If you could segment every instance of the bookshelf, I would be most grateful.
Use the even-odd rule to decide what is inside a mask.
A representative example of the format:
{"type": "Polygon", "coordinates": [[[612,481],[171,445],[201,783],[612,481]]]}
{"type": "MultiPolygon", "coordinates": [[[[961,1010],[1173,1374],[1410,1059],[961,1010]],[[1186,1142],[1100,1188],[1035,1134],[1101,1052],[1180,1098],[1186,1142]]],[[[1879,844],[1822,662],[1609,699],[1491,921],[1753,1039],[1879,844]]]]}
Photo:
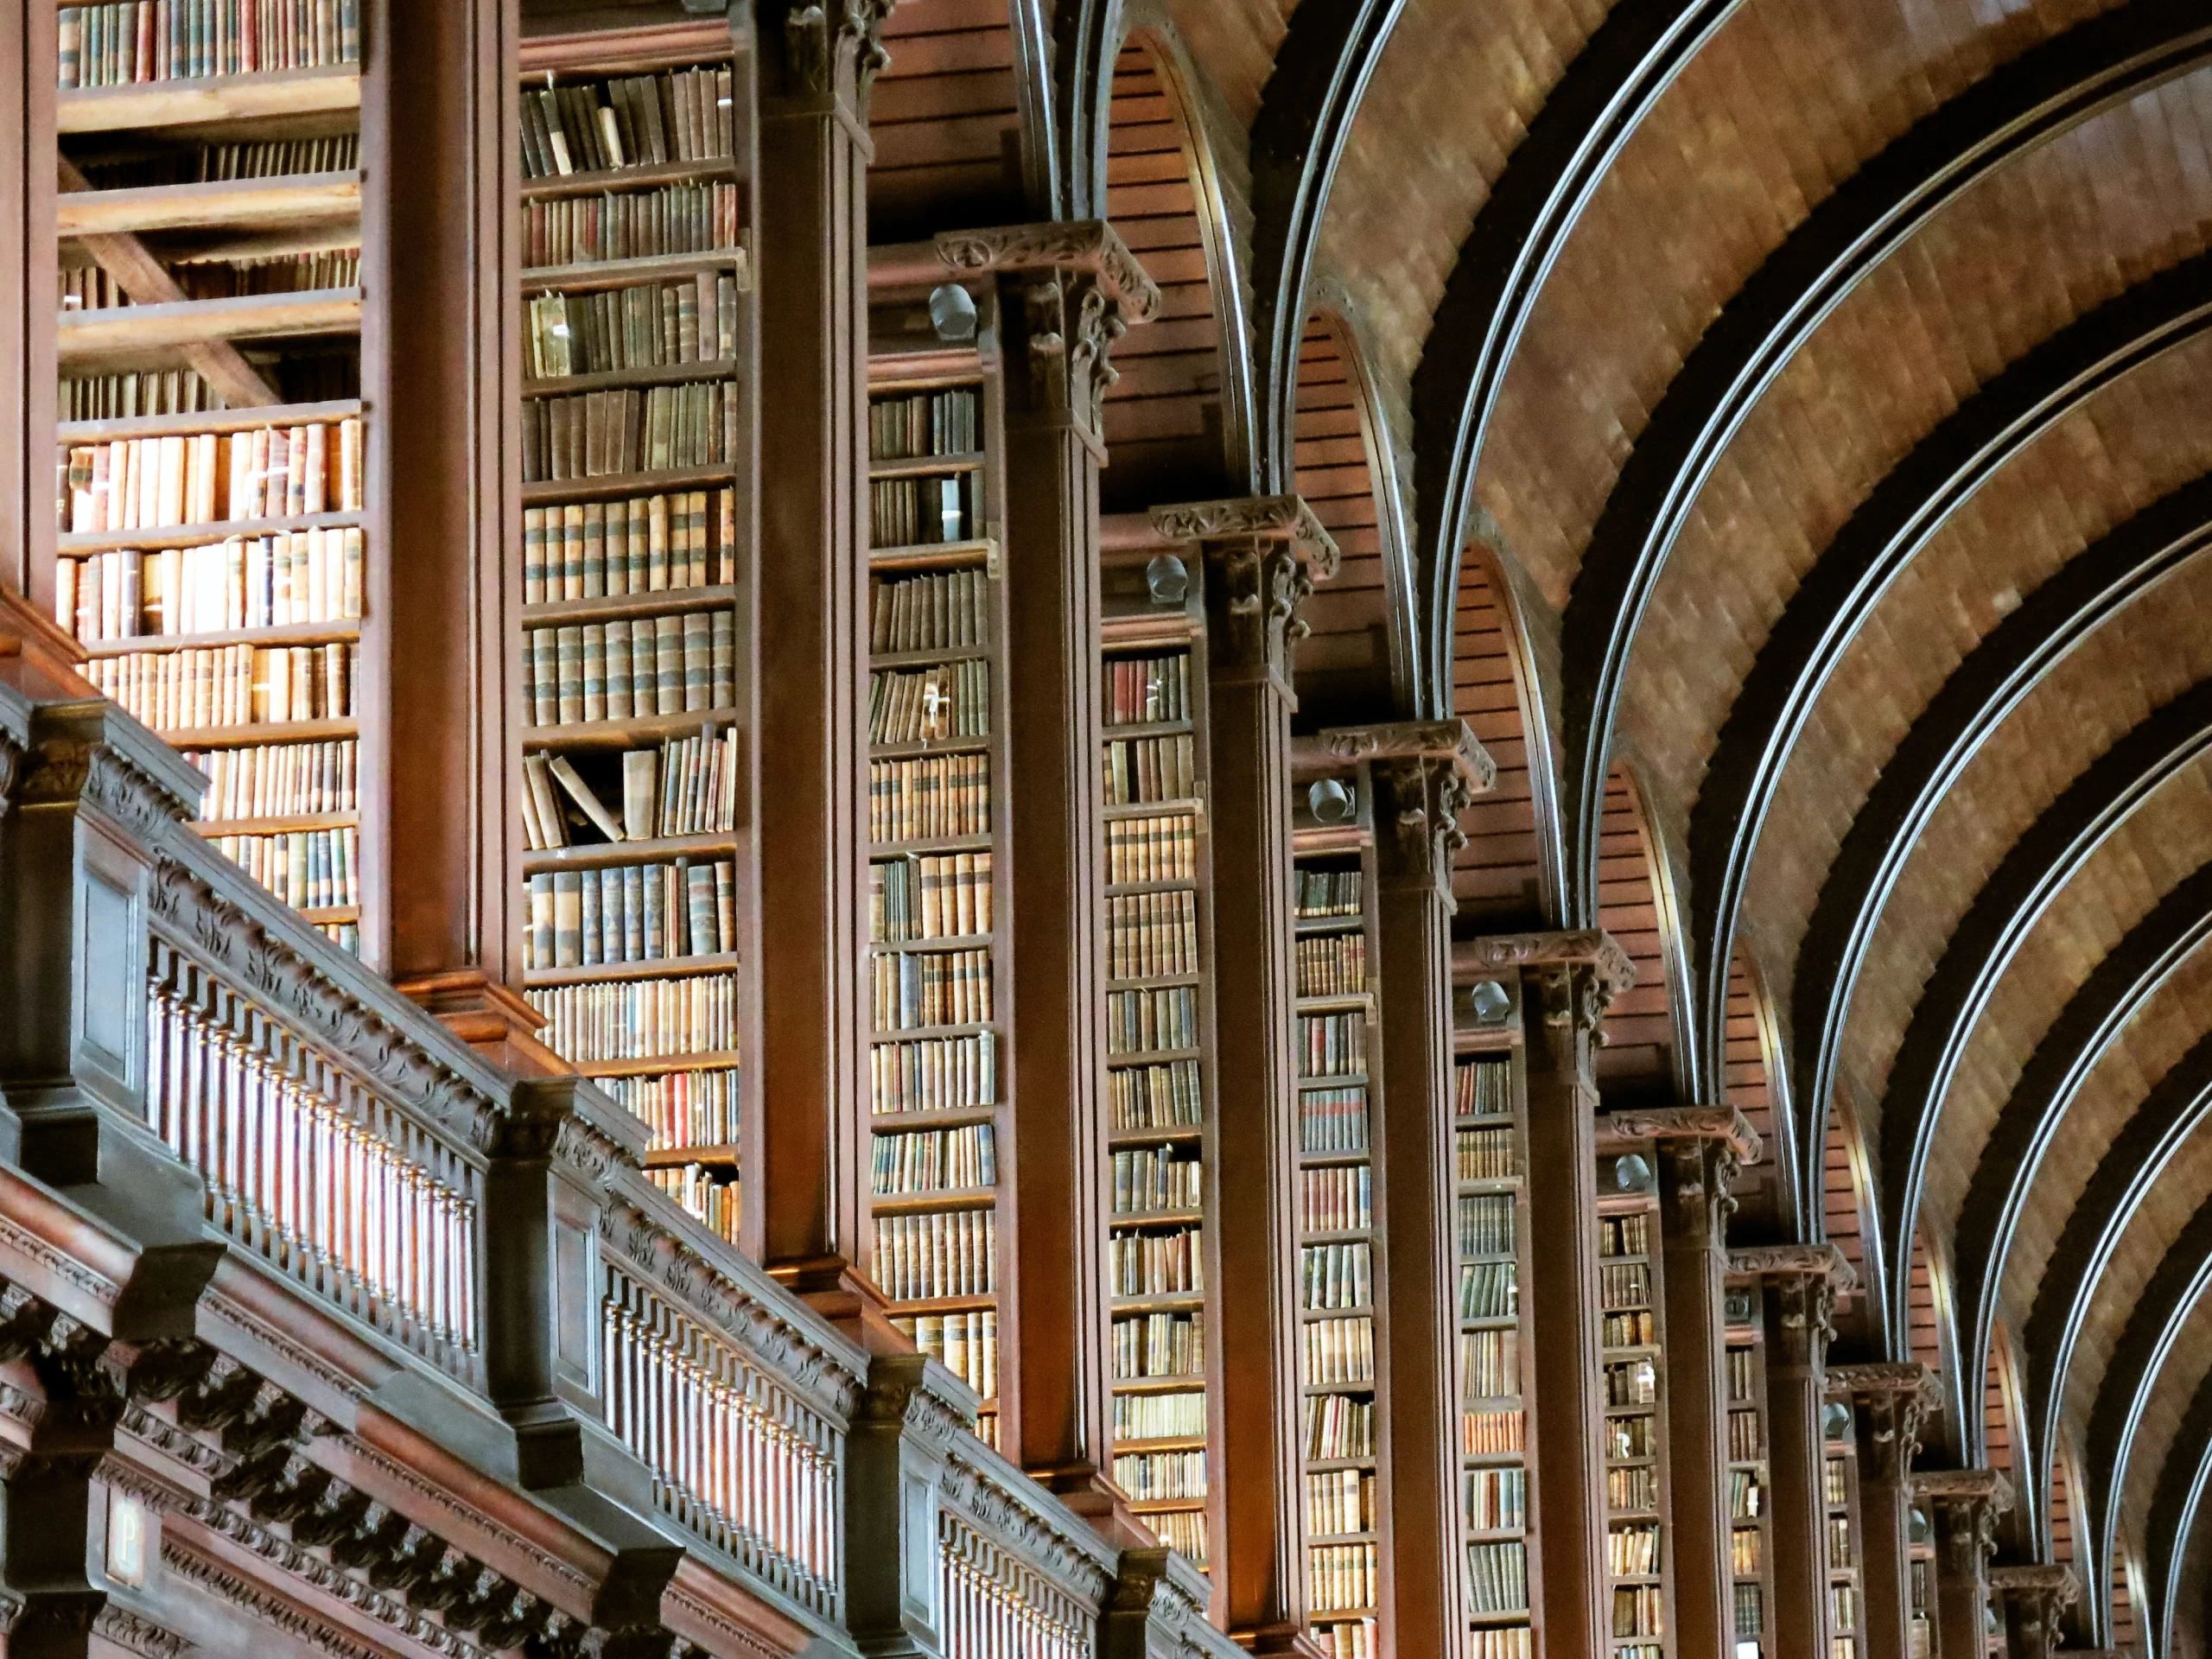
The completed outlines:
{"type": "Polygon", "coordinates": [[[1303,780],[1293,790],[1293,904],[1299,1141],[1301,1357],[1307,1604],[1314,1639],[1331,1659],[1376,1659],[1384,1501],[1377,1450],[1382,1405],[1377,1387],[1377,1312],[1386,1300],[1379,1268],[1373,1173],[1381,1048],[1374,963],[1378,960],[1372,799],[1363,772],[1355,769],[1331,780],[1303,780]],[[1331,823],[1315,817],[1317,798],[1330,810],[1331,823]]]}
{"type": "Polygon", "coordinates": [[[1910,1659],[1930,1659],[1934,1652],[1934,1631],[1936,1615],[1936,1556],[1932,1517],[1916,1497],[1912,1529],[1908,1536],[1908,1573],[1910,1659]]]}
{"type": "Polygon", "coordinates": [[[1756,1280],[1734,1280],[1725,1287],[1726,1423],[1732,1589],[1732,1654],[1734,1659],[1763,1659],[1772,1651],[1772,1554],[1768,1497],[1770,1474],[1764,1338],[1759,1286],[1756,1280]]]}
{"type": "Polygon", "coordinates": [[[168,7],[143,33],[130,5],[61,6],[59,15],[57,555],[52,590],[54,620],[87,648],[86,677],[210,777],[200,828],[226,855],[344,948],[359,953],[381,856],[378,823],[361,809],[381,770],[381,722],[366,705],[364,658],[381,650],[373,594],[378,538],[366,499],[371,422],[361,394],[361,84],[372,35],[365,0],[343,0],[316,13],[266,12],[257,29],[169,29],[168,7]]]}
{"type": "Polygon", "coordinates": [[[1675,1659],[1669,1588],[1670,1554],[1666,1520],[1669,1509],[1664,1325],[1660,1229],[1651,1160],[1639,1153],[1600,1158],[1599,1217],[1606,1499],[1606,1566],[1611,1594],[1611,1659],[1675,1659]]]}
{"type": "Polygon", "coordinates": [[[995,1446],[1002,1404],[1001,1332],[1012,1336],[1006,1293],[1014,1135],[1005,1045],[1009,1015],[1004,875],[1007,866],[1006,599],[992,528],[1002,521],[1002,424],[993,294],[985,291],[973,346],[878,337],[869,372],[869,962],[874,1002],[870,1077],[876,1269],[898,1326],[964,1380],[982,1402],[977,1433],[995,1446]]]}
{"type": "Polygon", "coordinates": [[[1823,1501],[1827,1534],[1828,1659],[1863,1659],[1859,1502],[1854,1413],[1832,1402],[1823,1411],[1823,1501]]]}
{"type": "Polygon", "coordinates": [[[1519,1293],[1528,1279],[1526,1079],[1517,994],[1496,981],[1454,989],[1454,1158],[1460,1357],[1462,1493],[1468,1553],[1466,1582],[1471,1659],[1532,1659],[1534,1501],[1529,1460],[1534,1407],[1529,1395],[1529,1312],[1519,1293]]]}
{"type": "Polygon", "coordinates": [[[1109,559],[1102,571],[1106,884],[1108,1141],[1114,1185],[1106,1243],[1112,1346],[1114,1478],[1154,1534],[1204,1570],[1221,1522],[1220,1497],[1210,1477],[1218,1460],[1217,1243],[1210,1223],[1219,1174],[1215,1156],[1211,861],[1207,815],[1206,660],[1199,567],[1174,559],[1109,559]],[[1192,1202],[1155,1206],[1124,1200],[1122,1170],[1148,1164],[1183,1169],[1192,1202]]]}
{"type": "Polygon", "coordinates": [[[549,1045],[650,1126],[647,1176],[714,1231],[743,1243],[742,1176],[760,1130],[742,1100],[748,1020],[745,955],[755,896],[749,844],[755,391],[750,226],[754,123],[747,42],[721,18],[525,37],[520,57],[521,547],[518,550],[520,718],[516,755],[528,906],[524,981],[549,1045]]]}

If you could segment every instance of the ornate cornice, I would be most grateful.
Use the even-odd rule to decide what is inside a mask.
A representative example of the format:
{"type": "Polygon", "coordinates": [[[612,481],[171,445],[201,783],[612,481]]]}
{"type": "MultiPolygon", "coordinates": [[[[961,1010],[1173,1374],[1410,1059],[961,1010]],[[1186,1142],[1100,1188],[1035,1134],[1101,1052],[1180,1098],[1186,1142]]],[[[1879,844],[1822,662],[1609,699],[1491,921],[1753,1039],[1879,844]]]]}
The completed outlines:
{"type": "Polygon", "coordinates": [[[1004,1478],[988,1464],[989,1454],[980,1442],[963,1435],[956,1438],[947,1458],[940,1488],[942,1508],[991,1544],[1022,1559],[1064,1592],[1096,1608],[1104,1602],[1113,1584],[1110,1551],[1097,1535],[1064,1510],[1071,1524],[1063,1526],[1044,1505],[1053,1502],[1027,1483],[1004,1478]]]}
{"type": "Polygon", "coordinates": [[[938,261],[949,275],[963,277],[999,274],[1020,275],[1052,273],[1079,274],[1095,279],[1105,301],[1114,307],[1124,326],[1151,321],[1157,314],[1161,296],[1156,285],[1109,221],[1093,219],[1051,222],[938,233],[932,242],[938,261]]]}
{"type": "Polygon", "coordinates": [[[1992,1589],[2003,1592],[2008,1596],[2020,1595],[2047,1599],[2059,1607],[2071,1606],[2079,1596],[2079,1584],[2071,1568],[2064,1564],[2032,1563],[1995,1566],[1989,1569],[1988,1580],[1992,1589]]]}
{"type": "Polygon", "coordinates": [[[1901,1483],[1910,1477],[1911,1460],[1918,1450],[1920,1428],[1941,1402],[1936,1375],[1923,1363],[1878,1362],[1834,1366],[1827,1372],[1827,1388],[1830,1396],[1848,1399],[1862,1415],[1861,1458],[1878,1478],[1901,1483]]]}
{"type": "Polygon", "coordinates": [[[1618,942],[1600,929],[1507,935],[1486,935],[1453,944],[1454,974],[1467,971],[1480,978],[1512,969],[1588,964],[1599,969],[1610,995],[1619,995],[1633,987],[1636,978],[1635,965],[1618,942]]]}
{"type": "Polygon", "coordinates": [[[1150,515],[1154,528],[1166,540],[1198,543],[1259,542],[1287,544],[1319,580],[1332,577],[1340,567],[1341,553],[1333,539],[1300,495],[1286,494],[1233,498],[1154,507],[1150,515]]]}
{"type": "Polygon", "coordinates": [[[1465,719],[1454,718],[1439,721],[1403,721],[1327,729],[1309,741],[1329,757],[1344,763],[1409,760],[1449,762],[1459,771],[1470,789],[1480,793],[1495,786],[1497,765],[1465,719]]]}
{"type": "Polygon", "coordinates": [[[199,1650],[194,1644],[181,1635],[111,1600],[94,1618],[92,1627],[93,1633],[118,1647],[148,1659],[181,1659],[199,1650]]]}
{"type": "Polygon", "coordinates": [[[1831,1395],[1857,1396],[1918,1396],[1933,1401],[1938,1390],[1934,1372],[1919,1362],[1871,1362],[1841,1364],[1831,1368],[1827,1375],[1831,1395]]]}
{"type": "Polygon", "coordinates": [[[1822,1278],[1839,1294],[1857,1287],[1857,1271],[1834,1244],[1826,1242],[1815,1244],[1786,1244],[1738,1247],[1731,1250],[1728,1272],[1738,1275],[1778,1278],[1822,1278]]]}
{"type": "Polygon", "coordinates": [[[379,1650],[351,1637],[334,1624],[312,1617],[288,1600],[272,1595],[212,1560],[164,1540],[161,1552],[163,1567],[223,1601],[336,1659],[384,1659],[379,1650]]]}
{"type": "Polygon", "coordinates": [[[1103,463],[1103,401],[1119,376],[1110,359],[1113,346],[1129,326],[1149,320],[1159,306],[1159,291],[1109,225],[1102,219],[1046,223],[943,233],[932,244],[939,269],[952,277],[1006,276],[1014,279],[1020,290],[1021,334],[1027,344],[1028,397],[1039,410],[1069,410],[1103,463]]]}
{"type": "Polygon", "coordinates": [[[1936,1503],[1979,1503],[1991,1505],[1997,1513],[2010,1511],[2014,1497],[2011,1482],[2001,1471],[1980,1469],[1914,1471],[1910,1481],[1915,1497],[1936,1503]]]}
{"type": "Polygon", "coordinates": [[[1724,1140],[1742,1163],[1756,1162],[1763,1152],[1763,1141],[1742,1113],[1732,1106],[1722,1104],[1667,1108],[1618,1109],[1599,1116],[1595,1129],[1599,1151],[1617,1150],[1630,1143],[1655,1140],[1724,1140]]]}

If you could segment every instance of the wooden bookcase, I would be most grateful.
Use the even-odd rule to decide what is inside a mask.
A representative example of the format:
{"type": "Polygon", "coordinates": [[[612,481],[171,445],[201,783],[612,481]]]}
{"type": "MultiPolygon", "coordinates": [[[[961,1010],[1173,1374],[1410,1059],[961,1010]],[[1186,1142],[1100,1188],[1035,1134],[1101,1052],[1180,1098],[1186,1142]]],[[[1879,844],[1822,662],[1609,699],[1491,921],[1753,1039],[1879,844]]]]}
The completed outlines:
{"type": "Polygon", "coordinates": [[[1519,1292],[1529,1278],[1526,1066],[1517,979],[1454,988],[1454,1147],[1460,1357],[1462,1488],[1468,1551],[1466,1586],[1471,1659],[1532,1659],[1532,1615],[1539,1576],[1535,1548],[1537,1491],[1529,1465],[1535,1406],[1528,1386],[1533,1363],[1531,1311],[1519,1292]]]}
{"type": "Polygon", "coordinates": [[[1853,1417],[1847,1408],[1842,1410],[1826,1409],[1823,1417],[1823,1506],[1827,1513],[1827,1615],[1830,1659],[1863,1659],[1859,1484],[1853,1417]]]}
{"type": "Polygon", "coordinates": [[[1607,1499],[1606,1566],[1611,1592],[1610,1659],[1675,1659],[1670,1585],[1671,1545],[1666,1522],[1669,1506],[1662,1256],[1656,1200],[1651,1194],[1656,1160],[1645,1153],[1600,1157],[1599,1166],[1599,1257],[1607,1499]],[[1646,1173],[1624,1188],[1620,1166],[1632,1157],[1642,1158],[1646,1173]]]}
{"type": "Polygon", "coordinates": [[[1381,1054],[1376,968],[1378,960],[1372,798],[1363,770],[1351,769],[1331,779],[1303,779],[1293,789],[1293,909],[1299,1134],[1302,1430],[1307,1548],[1306,1603],[1315,1638],[1332,1659],[1376,1659],[1386,1497],[1377,1446],[1385,1407],[1378,1388],[1379,1318],[1387,1299],[1377,1248],[1374,1154],[1382,1104],[1375,1065],[1381,1054]],[[1314,791],[1326,782],[1342,786],[1350,802],[1328,801],[1332,822],[1316,817],[1314,791]]]}
{"type": "Polygon", "coordinates": [[[976,344],[952,349],[880,318],[870,368],[870,749],[871,1134],[876,1271],[897,1325],[966,1382],[983,1403],[977,1433],[995,1446],[1004,1389],[999,1357],[1014,1335],[1008,1300],[1014,1133],[1006,1044],[1011,981],[1005,951],[1008,818],[1005,591],[995,528],[1003,522],[1002,426],[994,290],[979,283],[976,344]]]}
{"type": "Polygon", "coordinates": [[[1933,1531],[1933,1516],[1916,1503],[1914,1513],[1927,1525],[1921,1536],[1909,1538],[1908,1548],[1910,1659],[1930,1659],[1934,1648],[1936,1556],[1933,1531]]]}
{"type": "Polygon", "coordinates": [[[87,646],[86,676],[211,776],[200,830],[342,946],[359,952],[382,857],[378,816],[362,808],[383,770],[381,721],[366,703],[382,643],[374,594],[380,540],[366,489],[372,423],[361,395],[363,87],[378,58],[382,14],[375,0],[340,0],[327,30],[253,42],[219,37],[139,64],[134,38],[108,26],[128,8],[63,7],[56,113],[62,186],[58,208],[58,554],[48,593],[57,621],[87,646]]]}
{"type": "Polygon", "coordinates": [[[1114,1478],[1160,1540],[1205,1569],[1221,1523],[1220,1495],[1209,1477],[1218,1463],[1217,1240],[1210,1224],[1221,1175],[1214,1153],[1211,854],[1206,804],[1208,677],[1199,565],[1161,564],[1157,588],[1147,577],[1147,560],[1108,558],[1102,571],[1106,801],[1107,1102],[1110,1179],[1107,1276],[1111,1313],[1114,1478]],[[1139,1191],[1141,1178],[1166,1168],[1165,1186],[1139,1191]]]}
{"type": "Polygon", "coordinates": [[[1731,1281],[1725,1288],[1727,1436],[1732,1576],[1732,1654],[1734,1659],[1764,1659],[1772,1650],[1772,1552],[1768,1498],[1770,1477],[1764,1324],[1760,1315],[1760,1294],[1757,1281],[1731,1281]]]}
{"type": "Polygon", "coordinates": [[[742,1242],[741,1175],[760,1130],[740,1100],[747,1020],[741,952],[756,899],[748,843],[754,526],[755,317],[749,268],[755,130],[749,42],[715,19],[526,37],[521,51],[522,545],[512,563],[520,616],[522,709],[518,742],[529,906],[525,994],[549,1019],[545,1039],[652,1127],[648,1174],[710,1228],[742,1242]]]}

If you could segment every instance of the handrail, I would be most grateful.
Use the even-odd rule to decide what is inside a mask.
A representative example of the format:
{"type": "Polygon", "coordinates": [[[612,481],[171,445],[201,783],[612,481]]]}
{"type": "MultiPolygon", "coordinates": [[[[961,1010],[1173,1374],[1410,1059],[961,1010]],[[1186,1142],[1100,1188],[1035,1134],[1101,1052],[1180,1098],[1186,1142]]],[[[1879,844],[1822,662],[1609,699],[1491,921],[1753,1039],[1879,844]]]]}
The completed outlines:
{"type": "Polygon", "coordinates": [[[995,1659],[1001,1655],[1019,1655],[1023,1659],[1090,1659],[1096,1653],[1098,1616],[1116,1577],[1117,1552],[1032,1479],[969,1433],[963,1432],[949,1443],[940,1490],[937,1540],[944,1650],[949,1659],[995,1659]]]}

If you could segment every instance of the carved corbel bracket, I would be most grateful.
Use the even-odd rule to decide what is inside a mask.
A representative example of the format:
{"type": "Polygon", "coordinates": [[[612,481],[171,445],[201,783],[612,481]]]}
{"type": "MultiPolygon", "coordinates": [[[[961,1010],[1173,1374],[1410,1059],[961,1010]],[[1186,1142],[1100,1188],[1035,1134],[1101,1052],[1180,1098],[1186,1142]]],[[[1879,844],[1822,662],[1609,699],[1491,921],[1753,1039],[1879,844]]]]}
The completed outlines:
{"type": "Polygon", "coordinates": [[[1729,1271],[1732,1275],[1759,1278],[1777,1302],[1780,1325],[1778,1363],[1820,1370],[1834,1335],[1834,1317],[1838,1296],[1857,1287],[1856,1271],[1835,1245],[1826,1242],[1816,1244],[1782,1244],[1738,1248],[1730,1253],[1729,1271]]]}
{"type": "Polygon", "coordinates": [[[1911,1461],[1919,1448],[1921,1428],[1940,1403],[1940,1383],[1935,1373],[1923,1363],[1879,1362],[1830,1367],[1826,1378],[1829,1396],[1849,1401],[1861,1418],[1861,1452],[1877,1479],[1902,1484],[1910,1476],[1911,1461]]]}
{"type": "Polygon", "coordinates": [[[1762,1140],[1739,1110],[1725,1104],[1617,1111],[1599,1117],[1595,1146],[1600,1153],[1622,1153],[1644,1142],[1655,1143],[1661,1160],[1667,1236],[1671,1241],[1694,1241],[1701,1249],[1718,1245],[1725,1236],[1726,1222],[1736,1207],[1731,1191],[1743,1165],[1756,1161],[1762,1152],[1762,1140]]]}
{"type": "Polygon", "coordinates": [[[1167,541],[1196,543],[1209,569],[1207,593],[1210,610],[1215,611],[1214,669],[1217,674],[1268,677],[1290,696],[1293,646],[1310,629],[1298,611],[1316,582],[1333,576],[1342,563],[1338,548],[1301,497],[1291,494],[1178,504],[1152,510],[1154,528],[1167,541]]]}
{"type": "Polygon", "coordinates": [[[1385,880],[1408,880],[1434,886],[1449,899],[1452,856],[1467,841],[1458,818],[1477,795],[1495,786],[1496,764],[1464,720],[1455,719],[1330,729],[1306,742],[1341,765],[1368,764],[1377,791],[1379,816],[1389,822],[1394,832],[1385,843],[1385,880]]]}
{"type": "MultiPolygon", "coordinates": [[[[2051,1653],[2057,1646],[2063,1613],[2078,1599],[2079,1585],[2070,1567],[2061,1564],[2035,1563],[1998,1566],[1988,1569],[1988,1587],[2004,1596],[2009,1617],[2028,1654],[2038,1656],[2051,1653]]],[[[2017,1643],[2012,1649],[2016,1654],[2024,1650],[2017,1643]]]]}
{"type": "Polygon", "coordinates": [[[2013,1495],[2010,1480],[1998,1471],[1980,1469],[1917,1471],[1910,1478],[1914,1499],[1932,1510],[1938,1522],[1938,1543],[1945,1556],[1943,1565],[1951,1576],[1962,1578],[1976,1575],[1995,1551],[1997,1517],[2012,1509],[2013,1495]]]}

